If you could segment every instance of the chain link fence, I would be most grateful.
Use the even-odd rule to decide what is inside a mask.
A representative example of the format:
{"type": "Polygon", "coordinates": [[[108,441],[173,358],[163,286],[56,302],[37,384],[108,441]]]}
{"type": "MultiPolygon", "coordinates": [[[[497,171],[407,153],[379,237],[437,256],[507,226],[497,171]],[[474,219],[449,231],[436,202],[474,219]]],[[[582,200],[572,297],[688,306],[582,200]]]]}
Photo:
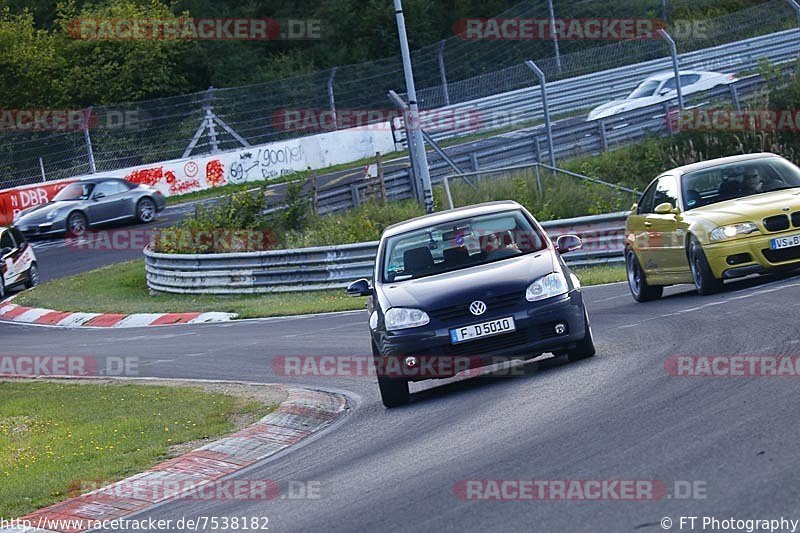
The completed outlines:
{"type": "MultiPolygon", "coordinates": [[[[386,93],[404,86],[400,57],[392,57],[244,87],[215,89],[162,99],[92,108],[87,128],[60,132],[30,132],[8,131],[0,133],[0,189],[9,187],[231,149],[305,135],[314,131],[285,128],[280,119],[282,110],[390,110],[386,93]]],[[[554,42],[547,40],[491,41],[462,40],[456,36],[414,51],[413,59],[421,108],[429,110],[537,84],[523,60],[533,59],[551,81],[668,56],[668,49],[661,40],[639,40],[608,43],[603,41],[567,40],[558,43],[559,57],[556,61],[554,42]]],[[[683,35],[673,14],[715,6],[712,0],[626,0],[612,1],[582,0],[562,6],[554,0],[555,18],[645,18],[666,19],[682,53],[798,26],[795,13],[785,0],[775,0],[705,21],[702,31],[683,35]]],[[[518,4],[497,18],[549,18],[548,0],[532,0],[518,4]]]]}

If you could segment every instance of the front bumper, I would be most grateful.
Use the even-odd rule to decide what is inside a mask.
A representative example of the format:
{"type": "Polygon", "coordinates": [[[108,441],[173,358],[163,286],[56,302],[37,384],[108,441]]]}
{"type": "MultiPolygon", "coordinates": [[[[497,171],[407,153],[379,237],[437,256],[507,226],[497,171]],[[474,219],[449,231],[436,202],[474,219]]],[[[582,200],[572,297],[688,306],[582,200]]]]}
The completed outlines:
{"type": "Polygon", "coordinates": [[[61,235],[66,233],[66,221],[57,219],[52,221],[37,221],[27,222],[23,221],[17,222],[17,227],[23,234],[27,238],[52,236],[61,235]]]}
{"type": "Polygon", "coordinates": [[[762,273],[774,270],[785,270],[795,268],[800,268],[800,247],[786,248],[782,250],[771,250],[771,241],[776,238],[800,233],[798,229],[783,232],[745,237],[731,241],[703,245],[703,249],[714,276],[721,279],[730,279],[756,273],[762,273]],[[746,258],[743,254],[750,255],[746,258]]]}
{"type": "MultiPolygon", "coordinates": [[[[564,351],[573,347],[586,336],[586,325],[584,305],[580,288],[565,295],[554,298],[550,301],[529,303],[524,307],[485,315],[455,324],[434,324],[424,327],[395,332],[383,332],[375,336],[376,344],[387,368],[393,366],[389,359],[399,360],[399,365],[408,356],[431,356],[440,359],[451,358],[469,362],[469,368],[475,368],[513,359],[530,358],[548,352],[564,351]],[[515,331],[456,344],[450,341],[450,329],[501,318],[514,316],[515,331]],[[566,331],[559,336],[555,331],[557,323],[566,325],[566,331]]],[[[443,375],[423,376],[410,376],[410,381],[451,376],[445,371],[443,375]]],[[[463,370],[465,365],[458,363],[451,367],[463,370]]]]}

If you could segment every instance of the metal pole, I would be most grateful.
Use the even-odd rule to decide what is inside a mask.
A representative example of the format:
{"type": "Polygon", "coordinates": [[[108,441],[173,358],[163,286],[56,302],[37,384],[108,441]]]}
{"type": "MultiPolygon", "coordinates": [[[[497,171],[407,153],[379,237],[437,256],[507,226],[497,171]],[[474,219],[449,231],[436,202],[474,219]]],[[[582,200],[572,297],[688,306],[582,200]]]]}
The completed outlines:
{"type": "Polygon", "coordinates": [[[668,0],[661,0],[662,13],[662,17],[665,22],[668,22],[668,0]]]}
{"type": "Polygon", "coordinates": [[[441,40],[440,43],[438,55],[438,59],[440,74],[442,85],[443,94],[445,105],[450,105],[450,100],[444,58],[443,54],[446,43],[446,40],[441,40]]]}
{"type": "Polygon", "coordinates": [[[334,129],[338,130],[338,118],[337,118],[333,85],[336,72],[337,72],[338,67],[333,67],[329,76],[327,84],[327,90],[328,94],[329,106],[331,113],[332,118],[334,122],[334,129]]]}
{"type": "Polygon", "coordinates": [[[551,123],[549,110],[545,76],[542,70],[531,60],[528,60],[524,63],[535,73],[539,80],[542,96],[543,111],[545,119],[546,135],[547,135],[549,156],[550,163],[552,167],[556,167],[551,123]]]}
{"type": "Polygon", "coordinates": [[[416,167],[423,190],[423,201],[426,213],[433,213],[434,207],[430,176],[423,138],[420,130],[421,126],[419,112],[409,48],[401,0],[394,0],[398,31],[403,62],[406,87],[408,98],[409,111],[406,126],[409,136],[409,155],[417,162],[416,167]]]}
{"type": "Polygon", "coordinates": [[[443,179],[443,184],[446,198],[448,205],[448,209],[453,209],[454,206],[450,189],[449,185],[449,181],[446,175],[443,179]]]}
{"type": "Polygon", "coordinates": [[[557,68],[557,71],[560,75],[562,70],[560,55],[558,38],[555,25],[555,16],[554,11],[553,0],[548,0],[548,4],[550,21],[550,29],[555,51],[555,56],[557,68]]]}
{"type": "Polygon", "coordinates": [[[83,124],[83,128],[84,136],[89,162],[90,173],[96,173],[96,168],[91,139],[89,131],[89,120],[92,111],[89,107],[84,117],[85,119],[83,124]]]}
{"type": "Polygon", "coordinates": [[[669,44],[671,52],[674,73],[675,75],[676,87],[679,111],[684,108],[684,104],[681,85],[676,43],[664,28],[658,30],[659,35],[669,44]]]}
{"type": "Polygon", "coordinates": [[[787,1],[796,12],[796,13],[798,20],[798,25],[800,25],[800,4],[794,0],[787,0],[787,1]]]}
{"type": "Polygon", "coordinates": [[[46,177],[45,170],[42,157],[39,157],[40,169],[42,178],[42,182],[46,182],[46,177]]]}

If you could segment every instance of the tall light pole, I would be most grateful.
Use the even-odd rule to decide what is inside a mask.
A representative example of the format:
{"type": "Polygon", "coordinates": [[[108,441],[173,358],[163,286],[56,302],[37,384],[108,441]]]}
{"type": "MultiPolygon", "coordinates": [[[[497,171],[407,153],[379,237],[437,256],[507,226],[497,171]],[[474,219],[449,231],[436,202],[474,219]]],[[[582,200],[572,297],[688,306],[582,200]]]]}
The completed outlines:
{"type": "Polygon", "coordinates": [[[401,0],[394,0],[395,9],[402,56],[409,110],[406,119],[406,128],[408,133],[409,155],[414,162],[414,166],[423,189],[423,199],[426,213],[432,213],[434,209],[430,175],[425,150],[424,141],[421,131],[421,126],[408,42],[401,0]]]}

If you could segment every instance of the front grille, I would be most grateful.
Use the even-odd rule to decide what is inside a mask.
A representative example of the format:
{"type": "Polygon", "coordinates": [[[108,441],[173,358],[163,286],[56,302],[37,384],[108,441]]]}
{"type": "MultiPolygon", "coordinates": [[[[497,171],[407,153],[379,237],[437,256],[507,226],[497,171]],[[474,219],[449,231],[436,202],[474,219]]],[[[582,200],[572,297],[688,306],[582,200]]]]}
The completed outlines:
{"type": "Polygon", "coordinates": [[[800,211],[799,211],[792,214],[792,223],[794,227],[800,227],[800,211]]]}
{"type": "Polygon", "coordinates": [[[789,228],[789,219],[787,215],[776,215],[764,219],[763,222],[766,229],[771,232],[781,231],[785,230],[789,228]]]}
{"type": "Polygon", "coordinates": [[[460,344],[452,345],[447,349],[443,350],[447,355],[470,356],[476,356],[485,355],[490,353],[526,343],[528,342],[528,330],[518,330],[518,331],[506,334],[502,334],[486,338],[460,344]]]}
{"type": "Polygon", "coordinates": [[[800,247],[793,247],[777,250],[767,249],[761,250],[766,259],[771,263],[780,263],[782,262],[800,259],[800,247]]]}
{"type": "MultiPolygon", "coordinates": [[[[469,306],[472,301],[440,308],[429,312],[429,316],[444,321],[467,318],[473,319],[477,319],[469,310],[469,306]]],[[[523,297],[523,293],[516,290],[515,292],[493,297],[480,299],[487,305],[487,312],[494,314],[494,311],[512,307],[519,303],[523,297]]]]}

